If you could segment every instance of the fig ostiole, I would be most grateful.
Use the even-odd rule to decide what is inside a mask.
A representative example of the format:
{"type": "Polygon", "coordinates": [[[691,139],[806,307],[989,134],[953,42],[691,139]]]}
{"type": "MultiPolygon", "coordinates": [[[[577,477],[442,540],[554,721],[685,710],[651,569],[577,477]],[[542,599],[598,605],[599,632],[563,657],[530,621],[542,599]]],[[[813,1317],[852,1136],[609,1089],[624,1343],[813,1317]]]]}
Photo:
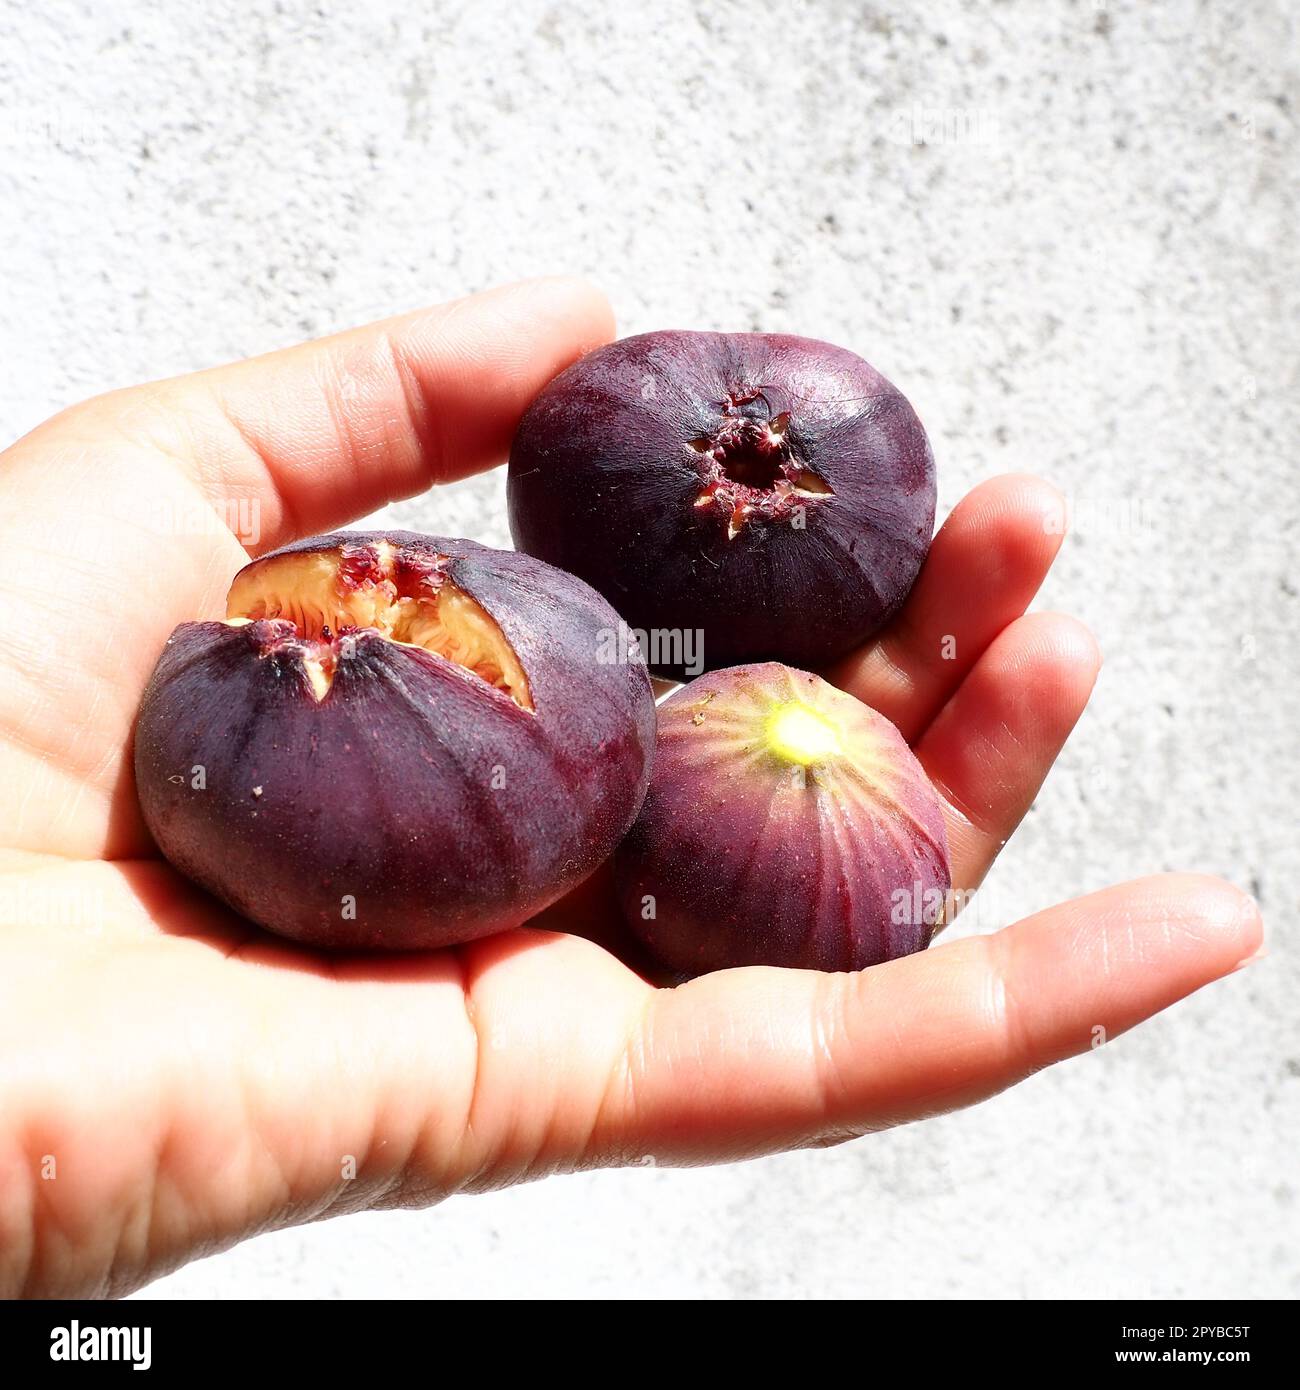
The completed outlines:
{"type": "Polygon", "coordinates": [[[301,541],[249,563],[232,582],[226,621],[184,623],[171,635],[143,697],[135,735],[135,774],[144,819],[164,855],[180,870],[250,919],[288,938],[322,947],[418,949],[453,945],[518,925],[562,895],[610,855],[636,814],[648,782],[654,735],[654,703],[648,676],[632,645],[608,640],[622,625],[610,606],[584,582],[530,557],[462,541],[395,532],[334,534],[301,541]]]}
{"type": "Polygon", "coordinates": [[[842,348],[793,335],[664,331],[626,338],[589,353],[546,386],[522,418],[510,453],[508,497],[511,534],[518,548],[584,578],[604,595],[633,628],[651,635],[647,656],[657,673],[672,677],[770,659],[813,668],[825,665],[868,639],[897,611],[916,578],[931,541],[936,497],[934,461],[924,429],[905,397],[865,360],[842,348]],[[681,654],[703,648],[693,667],[681,654]]]}
{"type": "Polygon", "coordinates": [[[623,913],[633,932],[660,963],[683,976],[747,964],[852,972],[926,948],[947,907],[951,884],[942,803],[898,729],[878,713],[815,675],[772,662],[714,671],[682,687],[660,703],[654,771],[641,811],[615,856],[615,879],[623,913]]]}

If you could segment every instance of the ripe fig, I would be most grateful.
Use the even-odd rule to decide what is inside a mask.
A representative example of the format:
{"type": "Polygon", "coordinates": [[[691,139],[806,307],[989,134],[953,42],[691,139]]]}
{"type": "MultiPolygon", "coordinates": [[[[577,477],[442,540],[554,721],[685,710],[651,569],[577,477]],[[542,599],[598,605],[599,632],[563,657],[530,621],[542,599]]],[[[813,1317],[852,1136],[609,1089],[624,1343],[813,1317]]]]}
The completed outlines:
{"type": "Polygon", "coordinates": [[[661,331],[628,338],[595,350],[559,375],[535,399],[520,423],[510,454],[508,494],[510,526],[516,547],[580,576],[599,590],[640,634],[652,670],[677,677],[769,658],[817,668],[853,649],[883,625],[907,596],[927,552],[933,527],[936,495],[933,457],[921,423],[904,396],[862,358],[831,344],[788,335],[661,331]]]}
{"type": "Polygon", "coordinates": [[[643,663],[608,659],[619,618],[586,584],[535,559],[462,541],[394,532],[332,534],[301,541],[251,562],[233,580],[226,621],[184,623],[173,632],[144,694],[136,730],[135,767],[141,810],[161,850],[174,865],[251,920],[297,941],[325,947],[428,948],[462,942],[519,924],[560,896],[609,855],[636,815],[648,781],[654,734],[654,700],[643,663]]]}
{"type": "Polygon", "coordinates": [[[926,948],[946,905],[950,884],[946,833],[938,797],[901,735],[885,717],[815,675],[768,662],[708,674],[679,689],[659,706],[659,733],[650,788],[639,816],[615,857],[615,878],[624,915],[634,932],[663,965],[685,974],[753,964],[853,971],[926,948]]]}

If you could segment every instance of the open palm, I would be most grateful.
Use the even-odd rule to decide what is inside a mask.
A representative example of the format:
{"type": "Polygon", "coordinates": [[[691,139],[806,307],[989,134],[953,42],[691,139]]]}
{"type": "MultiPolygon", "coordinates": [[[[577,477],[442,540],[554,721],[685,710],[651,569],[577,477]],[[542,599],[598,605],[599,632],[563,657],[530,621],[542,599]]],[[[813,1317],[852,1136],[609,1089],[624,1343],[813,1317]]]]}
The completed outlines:
{"type": "MultiPolygon", "coordinates": [[[[158,858],[136,810],[129,748],[135,709],[158,652],[177,622],[223,614],[227,583],[248,555],[233,531],[196,523],[214,513],[257,526],[256,551],[345,524],[387,502],[500,461],[522,408],[549,377],[613,331],[603,299],[579,284],[551,280],[505,289],[236,366],[103,396],[55,417],[2,455],[0,712],[0,1294],[120,1294],[192,1257],[273,1227],[372,1206],[415,1204],[591,1164],[713,1162],[847,1138],[976,1100],[1127,1027],[1251,957],[1261,934],[1253,903],[1219,880],[1164,876],[1109,889],[1007,927],[850,976],[753,967],[715,973],[673,990],[655,988],[622,949],[603,873],[529,927],[442,953],[329,958],[276,942],[192,887],[158,858]]],[[[973,889],[1029,805],[1089,694],[1100,658],[1086,629],[1056,614],[1023,615],[1060,543],[1052,489],[1020,476],[976,488],[944,525],[906,609],[882,638],[827,675],[893,719],[913,744],[946,805],[955,887],[973,889]]]]}

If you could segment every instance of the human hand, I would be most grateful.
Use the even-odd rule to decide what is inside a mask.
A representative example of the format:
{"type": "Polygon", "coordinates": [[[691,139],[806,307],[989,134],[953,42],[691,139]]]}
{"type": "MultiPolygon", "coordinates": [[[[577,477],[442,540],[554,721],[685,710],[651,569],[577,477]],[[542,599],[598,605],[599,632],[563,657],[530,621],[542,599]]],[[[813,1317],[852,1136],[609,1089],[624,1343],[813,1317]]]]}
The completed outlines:
{"type": "MultiPolygon", "coordinates": [[[[1107,889],[1015,924],[849,976],[753,967],[714,973],[673,990],[657,989],[627,964],[603,872],[530,927],[434,954],[329,957],[296,948],[251,927],[174,873],[157,855],[136,810],[129,739],[140,692],[176,623],[224,613],[225,588],[248,555],[234,532],[183,524],[215,507],[259,525],[255,552],[344,524],[385,504],[500,461],[522,408],[553,373],[613,332],[605,302],[576,283],[549,280],[506,289],[227,368],[110,394],[63,412],[4,453],[0,780],[7,793],[0,880],[0,1294],[119,1295],[187,1260],[267,1229],[373,1206],[417,1205],[584,1165],[721,1161],[840,1140],[975,1101],[1130,1026],[1251,957],[1262,931],[1252,902],[1219,880],[1168,875],[1107,889]]],[[[1060,542],[1043,515],[1060,504],[1046,484],[1015,476],[982,484],[953,511],[902,614],[878,640],[828,674],[904,730],[946,805],[954,885],[973,890],[1029,805],[1089,694],[1100,659],[1086,630],[1064,616],[1024,613],[1060,542]]]]}

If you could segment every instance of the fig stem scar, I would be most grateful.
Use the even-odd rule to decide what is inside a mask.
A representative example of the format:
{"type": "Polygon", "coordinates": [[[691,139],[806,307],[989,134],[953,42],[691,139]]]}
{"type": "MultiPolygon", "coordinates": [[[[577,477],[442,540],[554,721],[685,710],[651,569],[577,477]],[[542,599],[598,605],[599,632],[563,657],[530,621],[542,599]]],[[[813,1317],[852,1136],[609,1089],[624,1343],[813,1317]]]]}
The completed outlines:
{"type": "Polygon", "coordinates": [[[841,753],[842,749],[839,729],[832,721],[800,702],[792,702],[779,707],[769,719],[765,732],[768,745],[772,752],[790,761],[804,765],[841,753]]]}

